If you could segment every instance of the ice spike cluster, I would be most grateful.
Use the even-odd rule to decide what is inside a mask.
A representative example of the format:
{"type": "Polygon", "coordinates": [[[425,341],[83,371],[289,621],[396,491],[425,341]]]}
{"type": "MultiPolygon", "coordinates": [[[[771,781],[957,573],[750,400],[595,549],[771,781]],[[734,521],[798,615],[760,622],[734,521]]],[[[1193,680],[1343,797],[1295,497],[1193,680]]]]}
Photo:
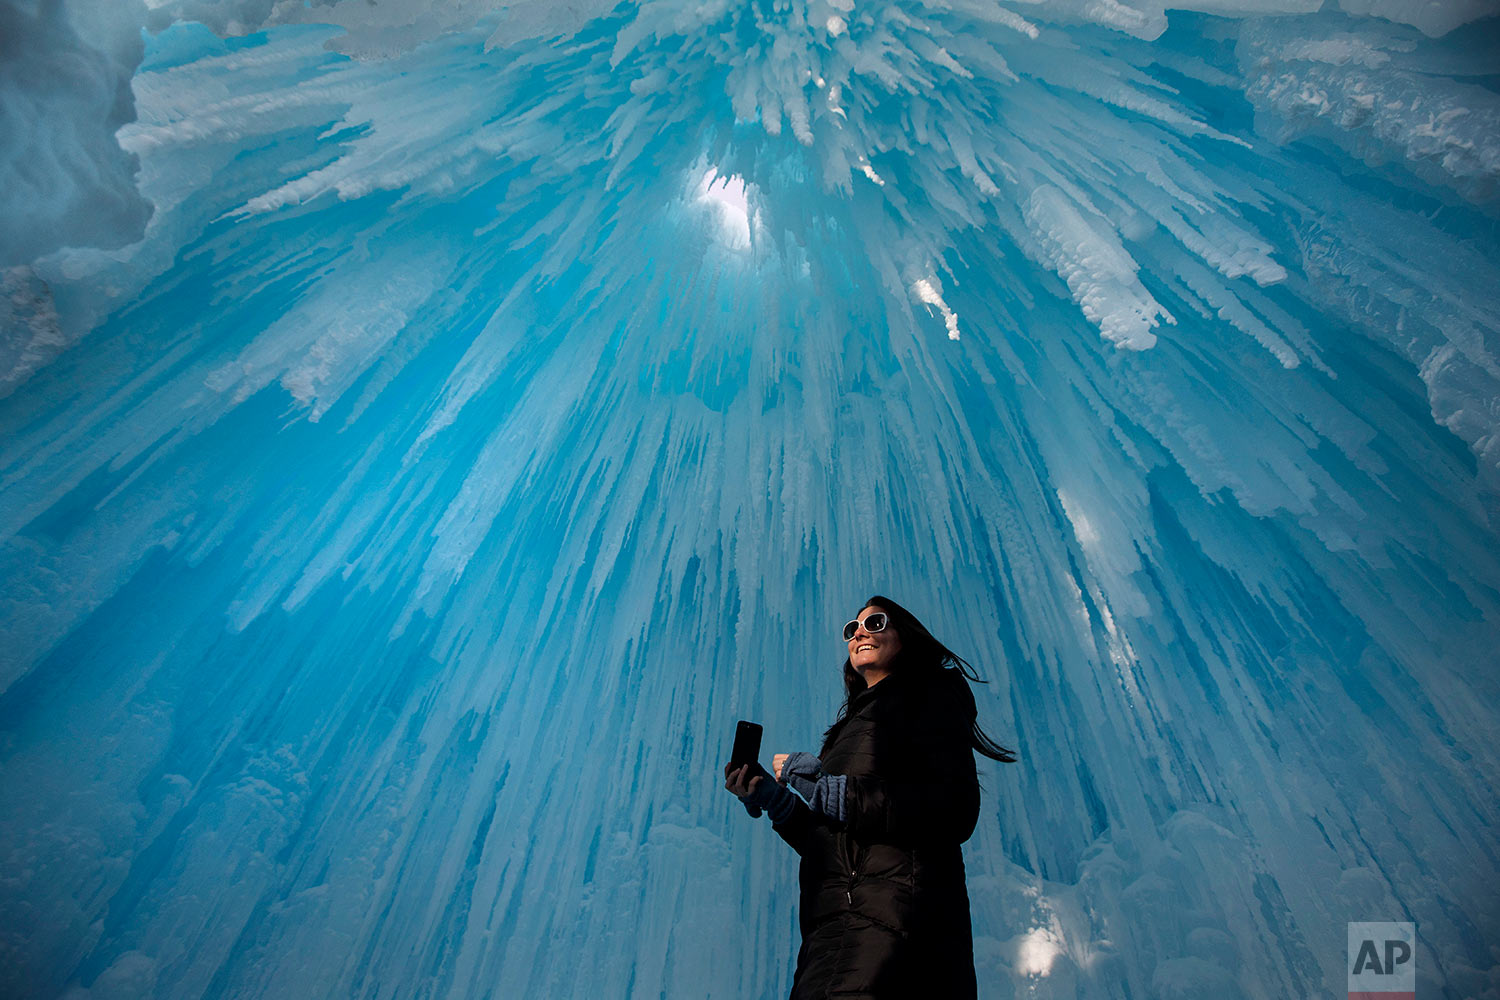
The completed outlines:
{"type": "Polygon", "coordinates": [[[1112,0],[518,0],[0,0],[0,996],[27,998],[778,998],[788,994],[798,944],[796,859],[720,787],[735,720],[762,721],[770,753],[815,749],[841,698],[839,627],[876,591],[902,601],[978,669],[980,722],[1021,761],[983,767],[984,815],[965,849],[981,998],[1266,998],[1344,996],[1349,921],[1413,922],[1420,996],[1500,1000],[1500,794],[1500,101],[1494,0],[1199,0],[1171,8],[1112,0]]]}

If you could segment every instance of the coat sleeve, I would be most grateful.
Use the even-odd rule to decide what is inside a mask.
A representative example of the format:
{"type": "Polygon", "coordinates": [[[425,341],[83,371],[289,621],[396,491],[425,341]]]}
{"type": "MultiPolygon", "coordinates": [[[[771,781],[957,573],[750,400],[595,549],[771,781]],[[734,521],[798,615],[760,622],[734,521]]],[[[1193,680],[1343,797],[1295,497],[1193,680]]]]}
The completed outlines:
{"type": "Polygon", "coordinates": [[[977,823],[980,804],[978,781],[971,742],[971,729],[976,713],[972,696],[963,680],[953,680],[932,692],[914,722],[910,768],[904,768],[900,779],[872,775],[847,777],[847,803],[850,833],[863,841],[902,843],[927,842],[961,843],[970,838],[977,823]]]}
{"type": "Polygon", "coordinates": [[[799,856],[805,854],[805,846],[815,820],[812,810],[798,797],[793,795],[794,805],[790,814],[784,821],[778,824],[773,823],[773,830],[797,852],[799,856]]]}

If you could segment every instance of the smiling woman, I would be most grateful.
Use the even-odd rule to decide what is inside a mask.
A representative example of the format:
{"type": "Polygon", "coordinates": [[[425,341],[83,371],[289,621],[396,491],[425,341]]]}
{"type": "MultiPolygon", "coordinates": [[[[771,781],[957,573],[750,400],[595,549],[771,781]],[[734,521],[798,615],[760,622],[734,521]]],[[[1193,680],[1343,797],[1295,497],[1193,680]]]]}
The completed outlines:
{"type": "Polygon", "coordinates": [[[911,997],[921,988],[948,999],[976,996],[971,924],[961,844],[971,836],[979,816],[979,792],[973,752],[1008,763],[1016,757],[993,742],[978,727],[966,662],[940,643],[914,616],[894,601],[877,595],[843,629],[849,657],[843,663],[846,699],[817,756],[802,752],[774,756],[775,781],[747,765],[726,774],[726,787],[740,796],[753,816],[767,811],[776,832],[801,855],[800,948],[791,997],[800,1000],[837,994],[877,998],[911,997]]]}
{"type": "Polygon", "coordinates": [[[863,610],[860,617],[847,623],[844,630],[845,639],[850,648],[849,661],[852,668],[862,676],[867,686],[872,686],[889,674],[891,665],[901,648],[899,634],[893,629],[888,629],[889,617],[887,613],[872,606],[863,610]],[[877,640],[871,633],[885,633],[877,640]]]}

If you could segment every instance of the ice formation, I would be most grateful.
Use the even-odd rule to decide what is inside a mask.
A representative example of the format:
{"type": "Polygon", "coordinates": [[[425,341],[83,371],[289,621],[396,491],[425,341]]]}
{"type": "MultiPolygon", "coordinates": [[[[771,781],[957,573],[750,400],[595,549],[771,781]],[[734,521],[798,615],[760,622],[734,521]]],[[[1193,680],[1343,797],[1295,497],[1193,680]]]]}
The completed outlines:
{"type": "Polygon", "coordinates": [[[1496,4],[1482,0],[1204,0],[1170,8],[1140,0],[651,0],[611,4],[587,0],[0,0],[0,798],[0,995],[28,997],[773,997],[786,995],[796,944],[794,859],[719,788],[735,718],[765,722],[768,752],[811,748],[838,704],[838,626],[872,590],[903,599],[992,682],[976,691],[982,720],[1022,761],[984,769],[985,814],[967,852],[982,997],[1281,997],[1342,993],[1347,921],[1414,921],[1422,996],[1500,997],[1496,639],[1500,639],[1500,254],[1496,4]]]}

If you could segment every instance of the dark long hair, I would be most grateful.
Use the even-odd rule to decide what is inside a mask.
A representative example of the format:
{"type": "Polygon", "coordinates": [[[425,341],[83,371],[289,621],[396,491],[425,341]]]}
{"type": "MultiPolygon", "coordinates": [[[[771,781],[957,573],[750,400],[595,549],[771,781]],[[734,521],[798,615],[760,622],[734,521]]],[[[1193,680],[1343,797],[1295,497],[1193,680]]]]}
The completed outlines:
{"type": "MultiPolygon", "coordinates": [[[[957,668],[968,682],[989,683],[977,676],[970,664],[938,641],[916,617],[899,604],[883,596],[875,595],[865,601],[863,607],[878,607],[887,613],[889,620],[887,628],[894,628],[899,635],[901,646],[891,666],[891,673],[923,675],[933,678],[944,669],[957,668]]],[[[865,681],[846,656],[843,666],[843,677],[846,697],[834,722],[825,733],[824,750],[848,716],[850,704],[857,695],[868,688],[865,681]]],[[[971,728],[971,747],[985,757],[1001,762],[1010,763],[1017,761],[1014,752],[994,742],[981,728],[976,719],[971,728]]]]}

